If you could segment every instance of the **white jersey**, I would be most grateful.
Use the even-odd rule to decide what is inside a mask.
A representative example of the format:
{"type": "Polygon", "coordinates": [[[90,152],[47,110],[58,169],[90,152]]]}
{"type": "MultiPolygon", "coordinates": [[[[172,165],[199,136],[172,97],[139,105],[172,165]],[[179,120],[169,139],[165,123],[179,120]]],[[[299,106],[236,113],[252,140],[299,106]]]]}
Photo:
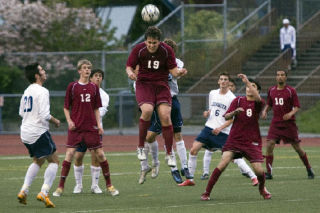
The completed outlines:
{"type": "Polygon", "coordinates": [[[102,119],[105,114],[107,113],[109,104],[109,96],[101,87],[100,90],[100,96],[102,104],[102,107],[99,108],[100,118],[100,122],[102,128],[103,126],[102,119]]]}
{"type": "Polygon", "coordinates": [[[280,41],[281,49],[283,49],[285,45],[290,45],[292,49],[295,49],[296,47],[296,32],[294,27],[290,25],[286,28],[287,27],[282,27],[280,30],[280,41]]]}
{"type": "Polygon", "coordinates": [[[21,132],[20,136],[23,143],[30,144],[35,143],[40,136],[44,133],[49,130],[49,121],[51,118],[50,112],[49,91],[45,88],[38,84],[33,83],[25,90],[20,102],[19,115],[23,118],[22,123],[20,128],[21,132]]]}
{"type": "MultiPolygon", "coordinates": [[[[218,90],[211,90],[209,94],[209,110],[211,111],[207,121],[205,125],[206,126],[213,129],[219,128],[221,126],[226,122],[225,118],[222,116],[225,114],[234,98],[236,98],[236,97],[230,90],[225,94],[224,95],[219,93],[221,89],[216,89],[218,90]]],[[[220,131],[224,133],[229,134],[232,124],[220,131]]]]}
{"type": "MultiPolygon", "coordinates": [[[[179,91],[177,81],[178,78],[173,77],[169,72],[168,81],[168,83],[170,88],[170,92],[172,97],[176,95],[178,95],[179,91]]],[[[176,58],[176,61],[178,69],[182,69],[184,65],[183,61],[179,60],[181,59],[176,58]]]]}

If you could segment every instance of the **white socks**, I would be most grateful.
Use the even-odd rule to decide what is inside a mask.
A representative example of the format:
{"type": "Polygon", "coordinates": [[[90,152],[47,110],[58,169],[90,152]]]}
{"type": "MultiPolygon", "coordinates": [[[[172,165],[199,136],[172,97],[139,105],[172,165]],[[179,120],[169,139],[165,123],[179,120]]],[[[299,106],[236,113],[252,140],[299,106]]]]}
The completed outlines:
{"type": "Polygon", "coordinates": [[[48,194],[51,187],[56,176],[56,174],[58,170],[58,164],[56,163],[49,163],[48,166],[45,171],[44,176],[44,182],[42,186],[41,191],[42,192],[46,195],[48,194]]]}
{"type": "Polygon", "coordinates": [[[235,158],[234,163],[237,164],[241,172],[241,173],[246,174],[251,178],[249,179],[252,179],[257,177],[252,170],[247,164],[245,160],[242,158],[238,158],[240,159],[236,159],[235,158]]]}
{"type": "Polygon", "coordinates": [[[181,164],[181,168],[184,169],[182,168],[187,168],[187,155],[185,145],[183,140],[176,142],[176,148],[181,164]]]}
{"type": "Polygon", "coordinates": [[[101,171],[101,167],[98,167],[91,165],[91,171],[92,183],[91,187],[98,185],[99,181],[100,171],[101,171]]]}
{"type": "Polygon", "coordinates": [[[158,147],[158,143],[156,139],[154,142],[150,143],[148,143],[150,151],[152,158],[152,165],[154,166],[158,164],[158,152],[159,154],[158,147]]]}
{"type": "Polygon", "coordinates": [[[203,174],[209,174],[210,165],[212,157],[213,152],[209,151],[210,150],[205,150],[205,153],[203,159],[203,174]]]}
{"type": "Polygon", "coordinates": [[[141,171],[148,169],[149,165],[148,164],[148,155],[150,147],[149,143],[145,142],[144,144],[144,148],[146,156],[146,160],[144,160],[140,161],[141,169],[141,171]]]}
{"type": "Polygon", "coordinates": [[[194,175],[197,165],[197,155],[191,155],[189,152],[189,157],[188,164],[189,172],[192,177],[194,177],[194,175]]]}
{"type": "Polygon", "coordinates": [[[79,166],[75,166],[74,164],[74,174],[76,185],[82,186],[82,179],[84,171],[84,165],[79,166]]]}
{"type": "Polygon", "coordinates": [[[31,185],[38,172],[40,168],[38,164],[34,163],[32,163],[29,167],[26,173],[23,186],[22,185],[21,191],[23,191],[27,194],[29,190],[29,188],[31,185]]]}

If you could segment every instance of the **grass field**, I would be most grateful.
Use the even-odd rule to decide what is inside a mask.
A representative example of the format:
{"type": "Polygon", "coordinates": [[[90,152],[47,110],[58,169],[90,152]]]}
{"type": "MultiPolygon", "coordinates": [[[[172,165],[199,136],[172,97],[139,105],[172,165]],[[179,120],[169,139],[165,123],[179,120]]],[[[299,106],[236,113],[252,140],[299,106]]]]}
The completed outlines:
{"type": "MultiPolygon", "coordinates": [[[[139,163],[134,153],[111,153],[107,155],[112,175],[112,184],[121,191],[117,198],[106,193],[98,195],[89,193],[91,181],[89,156],[85,158],[84,193],[76,195],[72,194],[74,183],[73,169],[71,170],[66,183],[65,192],[62,197],[50,197],[56,205],[55,209],[45,209],[44,204],[35,200],[42,184],[45,167],[41,169],[30,190],[26,206],[18,203],[16,196],[23,182],[25,173],[31,161],[27,156],[0,156],[1,182],[0,186],[1,196],[1,205],[0,212],[13,213],[21,212],[25,213],[34,212],[76,212],[80,213],[95,212],[179,212],[187,213],[192,212],[242,212],[246,213],[255,212],[281,213],[290,212],[320,212],[320,184],[319,180],[320,156],[320,147],[305,147],[317,177],[313,180],[307,179],[306,171],[296,153],[290,148],[283,147],[275,149],[274,171],[274,179],[267,181],[267,188],[273,195],[271,200],[265,200],[259,195],[257,187],[251,186],[250,180],[241,175],[235,165],[231,164],[222,175],[211,195],[211,201],[200,201],[200,196],[206,186],[207,181],[200,181],[203,151],[198,158],[198,165],[195,177],[196,185],[192,187],[178,187],[173,180],[168,168],[164,162],[164,153],[160,154],[161,165],[159,177],[153,180],[149,175],[143,186],[137,183],[139,175],[139,163]]],[[[215,167],[220,157],[220,153],[214,153],[211,168],[215,167]]],[[[57,186],[58,180],[57,177],[51,191],[52,193],[57,186]]],[[[105,188],[103,180],[101,176],[100,181],[101,188],[105,188]]],[[[60,157],[61,162],[64,157],[60,157]]]]}

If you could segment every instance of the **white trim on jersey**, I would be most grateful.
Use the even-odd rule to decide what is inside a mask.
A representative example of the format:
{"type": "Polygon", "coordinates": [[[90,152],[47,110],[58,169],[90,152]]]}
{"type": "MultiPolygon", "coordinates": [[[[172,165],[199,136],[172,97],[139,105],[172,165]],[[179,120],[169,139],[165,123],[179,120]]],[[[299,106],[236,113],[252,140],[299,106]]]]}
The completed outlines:
{"type": "Polygon", "coordinates": [[[102,107],[99,108],[100,118],[100,123],[103,128],[103,121],[102,123],[103,116],[107,113],[109,104],[109,95],[101,88],[99,89],[100,93],[100,96],[102,104],[102,107]]]}
{"type": "MultiPolygon", "coordinates": [[[[224,95],[219,93],[221,89],[216,89],[218,90],[211,90],[209,94],[209,110],[211,111],[207,121],[204,125],[208,127],[214,129],[218,128],[223,125],[226,121],[224,117],[222,116],[225,114],[234,98],[236,98],[236,97],[230,90],[225,94],[224,95]]],[[[226,134],[229,134],[232,125],[231,125],[220,131],[226,134]]]]}
{"type": "Polygon", "coordinates": [[[45,88],[38,84],[34,83],[34,84],[29,85],[27,89],[25,90],[20,102],[19,115],[23,118],[22,123],[20,128],[21,132],[20,136],[23,143],[31,144],[35,143],[40,136],[45,132],[49,130],[49,120],[51,119],[50,110],[49,91],[45,88]]]}

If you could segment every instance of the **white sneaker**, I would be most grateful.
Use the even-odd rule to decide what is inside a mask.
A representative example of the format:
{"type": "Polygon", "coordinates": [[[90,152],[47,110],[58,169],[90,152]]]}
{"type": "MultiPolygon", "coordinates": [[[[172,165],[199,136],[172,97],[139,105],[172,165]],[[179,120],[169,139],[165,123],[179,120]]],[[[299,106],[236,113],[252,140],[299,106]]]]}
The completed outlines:
{"type": "Polygon", "coordinates": [[[73,192],[74,194],[78,194],[82,192],[82,186],[80,185],[76,185],[74,188],[73,192]]]}
{"type": "Polygon", "coordinates": [[[175,156],[171,154],[172,155],[166,155],[165,160],[166,160],[169,167],[176,167],[176,165],[175,156]]]}
{"type": "Polygon", "coordinates": [[[157,177],[159,173],[160,163],[160,161],[158,161],[157,164],[152,166],[152,169],[151,176],[153,179],[157,177]]]}
{"type": "Polygon", "coordinates": [[[113,196],[115,196],[119,195],[119,191],[116,189],[115,189],[113,185],[109,187],[108,186],[107,191],[113,196]]]}
{"type": "Polygon", "coordinates": [[[143,148],[137,147],[137,156],[140,161],[148,159],[147,158],[145,153],[145,149],[143,148]]]}
{"type": "Polygon", "coordinates": [[[142,170],[140,173],[140,177],[138,182],[139,184],[143,184],[146,180],[146,176],[151,170],[151,169],[149,166],[146,170],[142,170]]]}
{"type": "Polygon", "coordinates": [[[102,192],[102,191],[98,185],[93,185],[95,186],[91,186],[91,192],[95,194],[101,194],[102,192]]]}
{"type": "Polygon", "coordinates": [[[58,197],[60,197],[61,196],[63,192],[63,188],[58,187],[54,193],[53,191],[53,196],[58,197]]]}

